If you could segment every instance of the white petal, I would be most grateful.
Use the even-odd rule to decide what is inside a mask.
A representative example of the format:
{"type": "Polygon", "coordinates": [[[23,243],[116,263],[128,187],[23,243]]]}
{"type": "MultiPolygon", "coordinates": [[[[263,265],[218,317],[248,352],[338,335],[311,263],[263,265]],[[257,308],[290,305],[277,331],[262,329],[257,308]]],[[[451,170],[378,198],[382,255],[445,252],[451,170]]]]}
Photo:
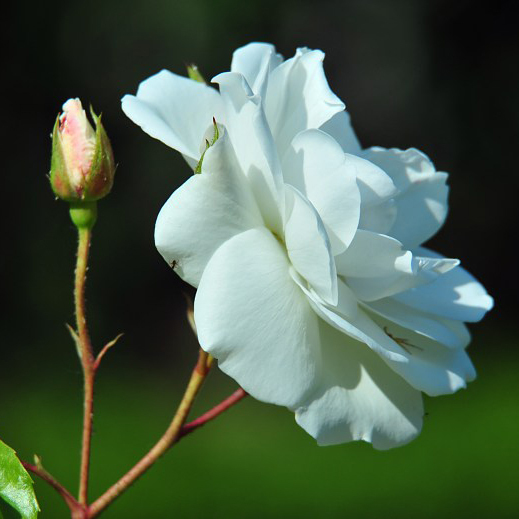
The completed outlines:
{"type": "Polygon", "coordinates": [[[268,77],[272,70],[283,61],[281,55],[277,54],[275,47],[271,44],[254,42],[239,48],[233,53],[233,57],[231,65],[231,72],[238,72],[244,76],[251,88],[254,94],[258,94],[264,99],[266,94],[266,90],[268,83],[268,77]]]}
{"type": "Polygon", "coordinates": [[[438,259],[415,256],[409,251],[405,251],[399,241],[386,236],[359,230],[349,249],[344,253],[336,258],[338,272],[345,278],[349,286],[362,301],[371,302],[403,292],[413,287],[430,283],[459,264],[459,260],[444,258],[438,259]]]}
{"type": "Polygon", "coordinates": [[[140,84],[136,96],[126,95],[122,101],[122,108],[125,114],[148,134],[180,152],[193,161],[198,161],[200,154],[199,148],[206,130],[211,124],[214,116],[218,122],[223,122],[223,109],[219,93],[215,89],[204,84],[163,70],[140,84]]]}
{"type": "Polygon", "coordinates": [[[201,346],[218,359],[220,368],[257,399],[293,408],[298,407],[315,387],[316,374],[320,369],[319,339],[317,325],[318,319],[298,287],[289,276],[289,264],[284,249],[272,234],[264,228],[257,228],[245,232],[224,243],[215,253],[205,269],[195,300],[195,319],[201,346]]]}
{"type": "Polygon", "coordinates": [[[420,392],[414,389],[395,373],[374,353],[360,343],[342,334],[321,321],[320,334],[323,359],[323,382],[318,391],[311,396],[308,403],[296,410],[296,421],[322,445],[338,444],[354,440],[363,440],[372,443],[376,449],[386,449],[402,445],[412,440],[420,431],[422,423],[423,409],[420,392]]]}
{"type": "MultiPolygon", "coordinates": [[[[375,330],[377,336],[373,337],[370,334],[372,325],[378,328],[360,308],[356,308],[352,313],[349,298],[345,299],[349,307],[344,310],[343,303],[340,299],[337,306],[326,305],[316,293],[308,289],[297,274],[292,269],[290,273],[292,277],[306,296],[310,304],[317,314],[326,322],[335,328],[355,339],[366,344],[374,351],[381,355],[397,362],[407,362],[407,359],[399,346],[380,330],[375,330]]],[[[349,293],[339,288],[339,296],[349,293]]],[[[338,282],[339,287],[344,284],[340,279],[338,282]]]]}
{"type": "Polygon", "coordinates": [[[359,223],[359,228],[370,231],[383,234],[388,234],[393,226],[397,216],[397,207],[394,199],[389,199],[382,202],[366,206],[365,204],[361,204],[361,211],[359,223]]]}
{"type": "Polygon", "coordinates": [[[391,178],[380,168],[368,160],[351,154],[346,154],[347,160],[355,169],[363,207],[367,207],[380,204],[394,196],[398,192],[391,178]]]}
{"type": "Polygon", "coordinates": [[[365,230],[386,234],[392,227],[396,219],[397,213],[393,197],[397,194],[397,190],[391,178],[380,168],[368,160],[349,153],[346,156],[347,160],[355,169],[357,177],[357,181],[361,196],[361,210],[359,227],[365,230]]]}
{"type": "Polygon", "coordinates": [[[320,129],[334,138],[341,146],[344,152],[355,155],[360,155],[362,150],[360,144],[351,124],[350,117],[347,111],[343,111],[336,114],[328,121],[320,127],[320,129]]]}
{"type": "Polygon", "coordinates": [[[253,94],[246,80],[241,74],[231,72],[218,75],[212,80],[220,84],[220,90],[226,113],[226,126],[240,166],[247,176],[254,192],[267,227],[280,234],[282,230],[284,199],[283,181],[278,156],[263,110],[260,97],[253,94]]]}
{"type": "Polygon", "coordinates": [[[367,345],[382,358],[384,362],[416,389],[433,396],[452,393],[463,387],[476,376],[469,358],[463,349],[452,349],[440,344],[373,313],[368,314],[360,308],[354,318],[343,318],[337,309],[323,303],[315,295],[301,287],[315,311],[328,324],[351,337],[367,345]]]}
{"type": "Polygon", "coordinates": [[[282,155],[296,135],[303,130],[320,127],[337,113],[344,110],[344,104],[329,88],[323,68],[324,53],[318,50],[298,49],[296,55],[275,68],[270,76],[265,105],[266,114],[275,139],[278,151],[282,155]]]}
{"type": "Polygon", "coordinates": [[[306,130],[295,137],[283,159],[282,165],[284,180],[295,187],[305,195],[316,209],[325,224],[334,254],[339,254],[349,245],[357,229],[360,213],[360,194],[357,186],[355,172],[348,164],[341,148],[335,140],[320,130],[306,130]]]}
{"type": "Polygon", "coordinates": [[[404,151],[396,149],[387,149],[376,147],[364,151],[364,157],[376,164],[392,178],[399,192],[396,198],[397,212],[397,217],[390,234],[399,240],[408,248],[413,248],[420,245],[434,235],[444,223],[447,213],[448,186],[446,184],[448,174],[436,171],[433,165],[426,155],[413,148],[404,151]]]}
{"type": "Polygon", "coordinates": [[[236,161],[233,150],[225,130],[214,145],[208,149],[204,157],[201,174],[194,175],[177,190],[170,197],[159,213],[155,229],[155,239],[156,247],[164,258],[183,279],[194,286],[198,285],[204,268],[214,252],[221,244],[234,235],[261,224],[262,220],[247,182],[236,161]]]}
{"type": "Polygon", "coordinates": [[[393,296],[369,303],[366,306],[376,313],[399,325],[438,342],[449,347],[456,348],[463,348],[467,346],[470,341],[470,335],[465,326],[457,321],[443,318],[422,312],[402,303],[398,302],[393,296]]]}
{"type": "Polygon", "coordinates": [[[287,252],[293,266],[323,300],[334,305],[337,301],[337,274],[329,240],[322,222],[312,205],[292,186],[286,185],[286,219],[284,234],[287,252]]]}
{"type": "Polygon", "coordinates": [[[391,237],[376,233],[359,229],[347,250],[336,258],[337,272],[346,278],[353,277],[366,278],[391,276],[395,274],[412,273],[412,252],[404,250],[400,242],[391,237]]]}
{"type": "Polygon", "coordinates": [[[390,360],[384,359],[387,363],[411,385],[431,396],[453,393],[461,388],[466,387],[466,382],[474,380],[476,373],[473,365],[465,350],[461,348],[450,348],[401,326],[380,316],[371,313],[370,316],[375,323],[395,340],[400,341],[404,340],[400,347],[405,350],[409,363],[397,363],[390,360]]]}
{"type": "MultiPolygon", "coordinates": [[[[462,268],[458,266],[429,284],[413,288],[394,296],[400,302],[423,311],[448,318],[466,322],[475,322],[481,320],[487,311],[493,307],[493,301],[484,288],[472,275],[462,268]]],[[[434,257],[442,257],[436,253],[427,249],[421,248],[415,252],[434,257]]]]}

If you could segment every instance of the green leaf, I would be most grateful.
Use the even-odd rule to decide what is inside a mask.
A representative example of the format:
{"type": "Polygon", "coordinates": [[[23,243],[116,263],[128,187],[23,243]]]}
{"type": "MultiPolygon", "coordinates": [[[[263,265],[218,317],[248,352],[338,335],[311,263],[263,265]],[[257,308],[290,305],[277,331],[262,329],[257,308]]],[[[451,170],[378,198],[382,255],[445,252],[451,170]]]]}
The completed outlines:
{"type": "Polygon", "coordinates": [[[32,480],[16,455],[15,451],[0,440],[0,497],[2,498],[21,514],[22,519],[35,519],[39,511],[39,507],[34,493],[32,480]]]}
{"type": "Polygon", "coordinates": [[[188,77],[193,80],[202,83],[207,84],[207,83],[204,78],[195,64],[192,64],[187,66],[188,77]]]}

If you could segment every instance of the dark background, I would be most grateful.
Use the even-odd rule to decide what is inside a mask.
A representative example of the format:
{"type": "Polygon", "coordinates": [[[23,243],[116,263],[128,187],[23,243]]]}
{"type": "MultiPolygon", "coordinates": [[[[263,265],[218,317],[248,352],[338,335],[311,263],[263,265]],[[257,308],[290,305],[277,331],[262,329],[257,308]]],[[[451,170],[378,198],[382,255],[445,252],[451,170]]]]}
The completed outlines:
{"type": "MultiPolygon", "coordinates": [[[[320,449],[294,425],[289,412],[249,400],[181,444],[107,513],[106,517],[383,517],[514,517],[519,511],[515,468],[519,460],[518,357],[516,333],[518,280],[516,261],[519,123],[519,43],[517,2],[427,1],[423,0],[283,1],[191,0],[187,2],[102,0],[86,1],[12,3],[3,19],[3,201],[0,221],[3,244],[0,260],[3,299],[0,380],[0,436],[28,460],[37,451],[51,471],[75,489],[81,406],[81,373],[63,322],[73,322],[71,287],[76,237],[64,203],[54,200],[46,178],[50,157],[50,131],[63,101],[74,96],[101,112],[119,164],[113,193],[99,204],[99,220],[95,230],[88,290],[88,307],[92,336],[98,348],[122,330],[126,335],[106,359],[99,378],[92,495],[96,496],[143,453],[165,428],[196,354],[196,343],[184,319],[184,291],[192,293],[168,268],[153,247],[153,228],[157,212],[171,193],[191,172],[179,155],[145,134],[120,111],[120,97],[135,92],[140,81],[164,67],[183,75],[186,63],[196,62],[206,78],[229,68],[232,50],[253,40],[273,42],[287,58],[301,45],[326,51],[325,70],[332,89],[345,101],[362,144],[421,149],[431,157],[438,169],[450,172],[450,217],[429,246],[455,258],[484,283],[497,305],[485,321],[473,327],[475,338],[470,350],[480,377],[466,391],[448,398],[426,399],[429,413],[422,436],[410,446],[380,454],[363,444],[320,449]]],[[[215,372],[196,410],[202,411],[236,386],[215,372]]],[[[40,482],[36,483],[44,518],[66,517],[66,509],[40,482]]]]}

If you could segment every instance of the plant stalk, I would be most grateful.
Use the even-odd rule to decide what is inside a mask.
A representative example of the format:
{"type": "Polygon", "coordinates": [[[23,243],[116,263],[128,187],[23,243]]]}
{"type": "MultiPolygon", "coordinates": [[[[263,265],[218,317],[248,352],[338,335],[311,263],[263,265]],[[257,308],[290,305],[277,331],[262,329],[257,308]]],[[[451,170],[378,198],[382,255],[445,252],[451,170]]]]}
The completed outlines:
{"type": "Polygon", "coordinates": [[[181,429],[187,418],[189,412],[210,368],[207,361],[208,355],[202,350],[200,350],[198,362],[192,374],[182,399],[171,423],[166,431],[160,439],[144,457],[118,481],[113,485],[88,508],[89,512],[89,518],[95,517],[140,477],[145,472],[175,443],[179,436],[181,429]]]}
{"type": "Polygon", "coordinates": [[[84,406],[81,457],[79,492],[78,502],[86,506],[88,499],[88,490],[91,447],[91,441],[93,422],[94,386],[95,371],[94,364],[94,358],[86,321],[85,296],[86,275],[88,267],[88,260],[91,237],[91,229],[83,228],[78,228],[78,241],[77,258],[75,274],[75,287],[74,294],[77,332],[79,344],[79,350],[84,378],[84,406]]]}

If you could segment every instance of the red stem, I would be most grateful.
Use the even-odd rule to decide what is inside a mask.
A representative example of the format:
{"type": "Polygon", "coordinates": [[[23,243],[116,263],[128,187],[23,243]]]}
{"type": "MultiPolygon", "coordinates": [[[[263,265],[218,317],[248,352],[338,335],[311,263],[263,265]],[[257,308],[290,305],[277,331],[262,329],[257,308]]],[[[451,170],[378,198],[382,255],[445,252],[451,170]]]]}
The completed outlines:
{"type": "Polygon", "coordinates": [[[248,395],[244,390],[240,388],[222,402],[199,417],[183,426],[178,436],[177,441],[215,418],[222,413],[248,395]]]}
{"type": "Polygon", "coordinates": [[[86,515],[87,511],[73,496],[69,491],[41,466],[35,465],[22,461],[22,464],[27,470],[32,472],[38,476],[46,482],[60,494],[71,511],[74,518],[80,518],[87,517],[86,515]]]}
{"type": "Polygon", "coordinates": [[[84,406],[80,477],[79,494],[79,502],[83,505],[87,505],[92,428],[93,424],[94,384],[95,373],[94,358],[86,321],[85,296],[86,273],[88,266],[88,259],[91,236],[91,229],[78,228],[78,244],[74,294],[76,315],[77,333],[79,342],[84,379],[84,406]]]}
{"type": "Polygon", "coordinates": [[[164,434],[145,456],[137,463],[102,495],[88,507],[89,518],[93,518],[100,514],[103,510],[131,485],[143,474],[175,443],[186,420],[193,403],[206,377],[209,370],[207,353],[200,349],[197,363],[185,391],[184,395],[174,416],[172,421],[164,434]]]}
{"type": "MultiPolygon", "coordinates": [[[[24,462],[22,462],[25,468],[37,475],[49,484],[60,494],[71,511],[72,519],[90,519],[96,516],[141,475],[169,448],[183,437],[191,433],[215,418],[237,403],[249,394],[240,388],[220,403],[194,420],[182,426],[176,433],[168,430],[161,440],[147,455],[100,498],[90,506],[85,505],[74,498],[71,493],[42,467],[24,462]]],[[[202,351],[194,371],[198,380],[195,382],[196,388],[192,393],[193,398],[207,373],[208,367],[203,363],[207,361],[207,357],[202,351]]],[[[193,400],[185,406],[180,405],[181,414],[185,418],[193,400]]],[[[169,427],[174,431],[183,420],[176,416],[176,427],[169,427]]]]}
{"type": "Polygon", "coordinates": [[[185,419],[193,401],[208,371],[207,361],[211,362],[207,355],[200,349],[200,355],[191,380],[173,422],[158,443],[129,471],[100,497],[88,507],[89,518],[95,517],[132,484],[146,471],[173,445],[182,438],[216,417],[248,395],[243,389],[239,389],[219,404],[193,421],[184,425],[185,419]]]}

